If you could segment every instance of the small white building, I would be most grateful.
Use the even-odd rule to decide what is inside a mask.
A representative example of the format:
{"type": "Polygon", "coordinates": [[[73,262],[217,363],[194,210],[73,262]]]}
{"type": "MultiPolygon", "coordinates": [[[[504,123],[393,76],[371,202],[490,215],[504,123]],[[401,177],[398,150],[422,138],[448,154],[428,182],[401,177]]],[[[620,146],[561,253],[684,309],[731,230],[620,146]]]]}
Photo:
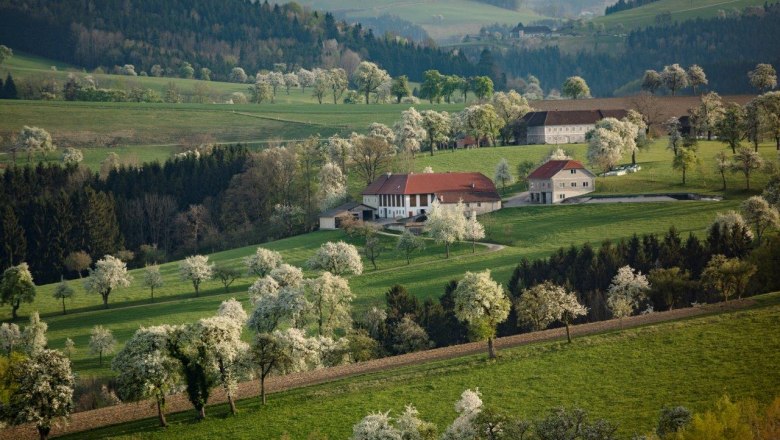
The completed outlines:
{"type": "Polygon", "coordinates": [[[595,174],[585,168],[583,164],[574,160],[550,160],[532,172],[528,177],[530,198],[531,202],[541,204],[555,204],[560,203],[569,198],[589,193],[595,191],[595,174]]]}
{"type": "Polygon", "coordinates": [[[330,230],[339,229],[343,220],[347,218],[351,218],[357,220],[369,221],[374,219],[375,215],[375,211],[372,207],[356,202],[349,202],[330,209],[320,214],[319,223],[320,230],[330,230]]]}
{"type": "Polygon", "coordinates": [[[362,192],[364,205],[374,208],[378,218],[403,218],[423,215],[430,211],[433,202],[437,200],[442,207],[454,206],[461,200],[469,212],[481,214],[501,209],[501,198],[493,182],[481,173],[450,173],[392,174],[388,173],[379,177],[362,192]]]}
{"type": "Polygon", "coordinates": [[[602,119],[609,117],[621,119],[627,116],[628,111],[620,109],[616,110],[590,110],[550,111],[528,112],[521,120],[527,127],[527,144],[558,144],[581,143],[585,142],[585,134],[595,128],[595,124],[602,119]]]}

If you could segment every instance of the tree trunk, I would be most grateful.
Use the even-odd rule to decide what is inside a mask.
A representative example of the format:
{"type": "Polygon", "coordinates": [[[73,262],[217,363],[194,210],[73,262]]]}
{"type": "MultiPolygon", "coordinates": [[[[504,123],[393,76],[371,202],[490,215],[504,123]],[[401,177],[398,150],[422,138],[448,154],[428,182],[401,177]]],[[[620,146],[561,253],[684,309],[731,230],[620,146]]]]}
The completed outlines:
{"type": "Polygon", "coordinates": [[[683,179],[682,182],[684,186],[686,183],[686,170],[684,167],[682,171],[682,177],[683,179]]]}
{"type": "Polygon", "coordinates": [[[264,383],[265,379],[265,375],[261,374],[260,378],[261,398],[262,405],[266,405],[266,398],[265,385],[264,383]]]}
{"type": "Polygon", "coordinates": [[[726,185],[725,172],[723,171],[721,171],[722,179],[722,190],[725,191],[726,189],[726,185]]]}
{"type": "Polygon", "coordinates": [[[154,302],[154,289],[152,286],[151,291],[151,302],[154,302]]]}
{"type": "Polygon", "coordinates": [[[157,399],[157,401],[158,419],[161,427],[166,427],[168,426],[166,418],[163,409],[164,401],[161,401],[161,399],[157,399]]]}
{"type": "Polygon", "coordinates": [[[108,298],[110,294],[110,292],[106,292],[108,293],[102,294],[104,309],[108,309],[108,298]]]}
{"type": "Polygon", "coordinates": [[[446,258],[449,258],[450,254],[450,245],[449,243],[445,243],[446,258]]]}
{"type": "Polygon", "coordinates": [[[746,188],[749,192],[750,188],[750,182],[749,173],[746,173],[746,188]]]}
{"type": "Polygon", "coordinates": [[[237,411],[234,399],[232,393],[228,391],[227,396],[231,412],[232,415],[236,415],[237,411]]]}
{"type": "Polygon", "coordinates": [[[206,417],[205,409],[205,405],[201,405],[197,410],[198,413],[197,418],[199,420],[204,420],[206,417]]]}
{"type": "Polygon", "coordinates": [[[40,440],[47,440],[50,432],[51,428],[47,426],[46,427],[40,426],[37,427],[39,434],[39,436],[40,440]]]}
{"type": "Polygon", "coordinates": [[[18,301],[13,303],[12,304],[12,320],[16,320],[18,318],[18,314],[17,313],[20,306],[20,302],[18,301]]]}
{"type": "Polygon", "coordinates": [[[476,241],[474,240],[472,240],[472,253],[475,253],[476,245],[476,241]]]}
{"type": "Polygon", "coordinates": [[[493,337],[489,337],[491,338],[488,338],[488,354],[490,359],[494,359],[497,357],[494,345],[493,337]]]}
{"type": "Polygon", "coordinates": [[[636,150],[635,150],[633,151],[632,152],[632,165],[636,165],[636,150]]]}
{"type": "Polygon", "coordinates": [[[195,282],[193,283],[195,291],[195,296],[198,297],[199,295],[199,283],[195,282]]]}
{"type": "Polygon", "coordinates": [[[99,366],[102,366],[102,356],[103,350],[99,350],[99,366]]]}
{"type": "Polygon", "coordinates": [[[572,341],[570,333],[570,325],[567,319],[565,322],[565,323],[567,339],[568,343],[571,343],[572,341]]]}
{"type": "Polygon", "coordinates": [[[65,297],[61,298],[62,302],[63,315],[67,314],[66,313],[65,302],[65,298],[63,298],[65,297]]]}
{"type": "Polygon", "coordinates": [[[713,131],[709,130],[707,132],[707,140],[710,141],[712,140],[712,132],[713,131]]]}

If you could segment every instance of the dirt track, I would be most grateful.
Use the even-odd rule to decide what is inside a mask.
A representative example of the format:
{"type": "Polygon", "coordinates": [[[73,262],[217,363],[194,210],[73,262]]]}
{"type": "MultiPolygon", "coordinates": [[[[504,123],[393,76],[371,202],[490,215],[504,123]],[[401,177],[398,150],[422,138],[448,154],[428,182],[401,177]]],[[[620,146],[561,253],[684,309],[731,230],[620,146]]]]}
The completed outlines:
{"type": "MultiPolygon", "coordinates": [[[[269,378],[266,382],[266,392],[273,393],[338,380],[358,375],[429,362],[482,353],[486,352],[486,345],[483,341],[442,348],[313,371],[269,378]]],[[[623,328],[632,328],[657,323],[702,315],[743,309],[754,304],[750,298],[723,303],[675,310],[625,318],[622,322],[614,320],[583,324],[571,327],[572,336],[578,336],[593,334],[623,328]]],[[[73,414],[68,425],[51,429],[52,436],[74,433],[142,419],[156,417],[156,407],[149,401],[138,403],[130,403],[73,414]]],[[[565,337],[565,329],[559,328],[496,339],[496,345],[498,349],[513,347],[536,342],[549,341],[565,337]]],[[[37,431],[30,424],[0,431],[0,439],[38,439],[37,431]]],[[[193,410],[183,393],[168,398],[168,413],[193,410]]],[[[259,383],[255,381],[240,383],[237,393],[238,400],[259,396],[259,383]]],[[[210,400],[211,405],[226,402],[226,398],[221,388],[215,389],[210,400]]]]}

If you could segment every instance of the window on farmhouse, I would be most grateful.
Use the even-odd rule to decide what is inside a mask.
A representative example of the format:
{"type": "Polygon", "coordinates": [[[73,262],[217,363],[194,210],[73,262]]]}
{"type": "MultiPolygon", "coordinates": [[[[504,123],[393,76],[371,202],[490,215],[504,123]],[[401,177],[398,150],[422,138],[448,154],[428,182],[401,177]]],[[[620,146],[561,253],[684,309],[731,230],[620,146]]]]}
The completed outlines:
{"type": "Polygon", "coordinates": [[[560,194],[559,197],[559,199],[565,199],[565,194],[560,194]]]}
{"type": "Polygon", "coordinates": [[[576,174],[576,169],[572,169],[571,171],[570,169],[570,174],[576,174]]]}
{"type": "Polygon", "coordinates": [[[577,183],[575,182],[571,182],[571,187],[577,187],[577,183]]]}
{"type": "Polygon", "coordinates": [[[585,181],[584,183],[583,181],[583,187],[587,187],[589,186],[589,182],[585,181]]]}
{"type": "Polygon", "coordinates": [[[410,198],[410,207],[416,207],[417,205],[417,195],[411,195],[410,198]]]}

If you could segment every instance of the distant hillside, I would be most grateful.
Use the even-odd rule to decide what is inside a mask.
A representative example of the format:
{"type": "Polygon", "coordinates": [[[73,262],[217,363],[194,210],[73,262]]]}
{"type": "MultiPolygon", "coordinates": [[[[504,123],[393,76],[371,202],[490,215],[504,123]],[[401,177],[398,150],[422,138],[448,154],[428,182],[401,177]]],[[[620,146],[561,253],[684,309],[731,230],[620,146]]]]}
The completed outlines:
{"type": "Polygon", "coordinates": [[[299,0],[298,3],[317,9],[330,11],[338,17],[343,18],[349,22],[364,22],[365,18],[392,15],[422,27],[433,39],[439,42],[457,41],[464,35],[477,33],[481,27],[492,23],[515,24],[519,22],[527,23],[546,18],[525,5],[513,10],[474,0],[440,0],[436,1],[408,0],[299,0]]]}
{"type": "Polygon", "coordinates": [[[192,64],[196,71],[205,66],[213,71],[213,79],[226,79],[231,69],[236,66],[243,67],[250,75],[261,69],[270,69],[277,63],[310,68],[325,63],[336,64],[347,49],[356,53],[363,59],[377,61],[393,75],[406,74],[413,79],[420,79],[423,71],[434,68],[443,72],[470,75],[474,73],[473,67],[462,57],[454,57],[442,51],[378,37],[360,27],[337,22],[331,14],[304,10],[299,4],[273,5],[242,0],[104,0],[97,2],[86,2],[75,0],[2,0],[0,4],[0,41],[13,48],[91,69],[100,66],[111,68],[115,65],[134,64],[137,72],[150,70],[155,63],[174,72],[185,62],[192,64]],[[327,40],[338,40],[338,48],[322,43],[327,40]]]}
{"type": "Polygon", "coordinates": [[[669,64],[678,63],[686,67],[696,63],[705,69],[709,80],[708,89],[724,94],[735,94],[753,92],[748,82],[747,72],[753,69],[757,63],[770,63],[780,69],[780,53],[777,49],[777,43],[780,39],[780,4],[776,3],[754,14],[718,19],[698,19],[675,24],[653,26],[633,31],[627,35],[624,52],[615,54],[583,52],[572,54],[563,53],[557,46],[538,49],[526,49],[514,48],[503,51],[494,51],[492,55],[496,68],[514,77],[524,77],[531,74],[539,78],[544,89],[558,88],[569,75],[580,75],[586,79],[594,95],[600,97],[611,96],[621,87],[640,78],[646,69],[658,70],[669,64]]]}
{"type": "Polygon", "coordinates": [[[648,26],[699,19],[704,19],[718,17],[719,15],[730,16],[741,13],[748,6],[764,6],[767,0],[658,0],[649,4],[593,19],[595,25],[604,25],[607,29],[621,26],[626,29],[631,29],[648,26]]]}

